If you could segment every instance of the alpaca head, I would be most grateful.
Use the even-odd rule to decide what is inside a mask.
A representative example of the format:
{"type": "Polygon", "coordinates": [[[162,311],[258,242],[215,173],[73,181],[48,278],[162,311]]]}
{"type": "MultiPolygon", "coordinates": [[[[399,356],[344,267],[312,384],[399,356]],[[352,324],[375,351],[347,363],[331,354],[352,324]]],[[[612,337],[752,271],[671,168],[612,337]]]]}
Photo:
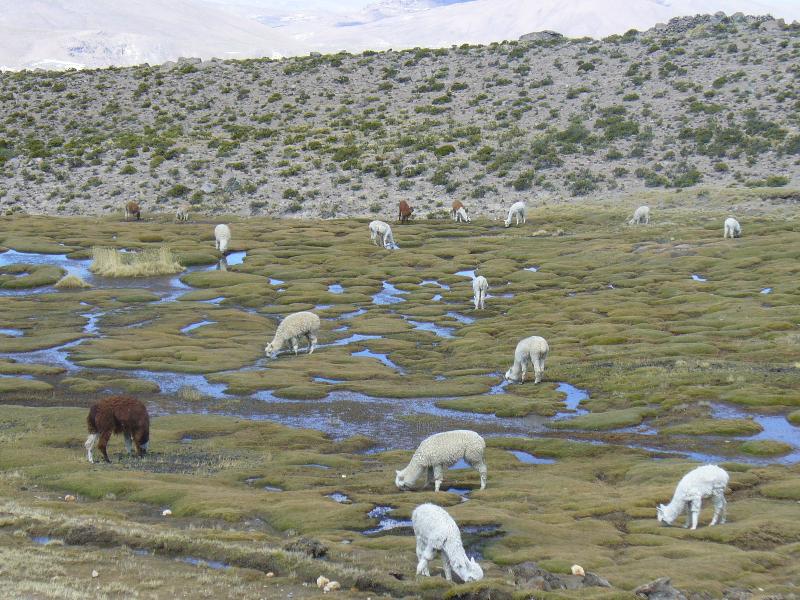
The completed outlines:
{"type": "Polygon", "coordinates": [[[668,507],[662,504],[657,506],[657,520],[661,523],[666,525],[670,525],[674,520],[669,518],[667,514],[668,512],[668,507]]]}
{"type": "Polygon", "coordinates": [[[467,561],[462,578],[465,584],[466,583],[482,580],[484,575],[481,567],[477,561],[473,558],[469,558],[467,561]]]}
{"type": "Polygon", "coordinates": [[[270,358],[274,359],[277,358],[277,353],[278,355],[277,349],[274,347],[273,342],[269,342],[265,348],[264,350],[266,355],[270,358]]]}
{"type": "Polygon", "coordinates": [[[512,367],[507,370],[505,374],[505,379],[512,383],[516,383],[520,381],[519,375],[512,364],[512,367]]]}
{"type": "Polygon", "coordinates": [[[410,489],[410,485],[405,481],[404,471],[398,470],[397,469],[396,474],[395,484],[398,489],[402,490],[406,490],[410,489]]]}
{"type": "Polygon", "coordinates": [[[504,227],[509,228],[511,224],[511,219],[508,219],[504,221],[504,227]]]}

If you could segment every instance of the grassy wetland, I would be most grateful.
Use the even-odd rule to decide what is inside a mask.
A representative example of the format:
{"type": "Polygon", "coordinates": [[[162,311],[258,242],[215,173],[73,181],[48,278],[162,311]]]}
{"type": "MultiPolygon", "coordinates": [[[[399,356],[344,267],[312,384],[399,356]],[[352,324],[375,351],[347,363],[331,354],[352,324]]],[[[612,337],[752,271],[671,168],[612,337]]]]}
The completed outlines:
{"type": "Polygon", "coordinates": [[[176,225],[172,215],[144,214],[144,221],[125,223],[118,218],[10,216],[0,222],[0,595],[39,597],[216,597],[319,597],[317,575],[341,581],[344,597],[478,598],[578,597],[624,598],[641,584],[666,575],[683,591],[717,598],[734,589],[760,594],[794,594],[800,582],[800,433],[800,223],[786,190],[652,192],[626,202],[529,206],[528,225],[503,229],[502,222],[477,219],[467,225],[434,219],[393,226],[397,251],[371,245],[366,220],[231,219],[232,240],[225,262],[214,248],[212,223],[198,216],[176,225]],[[418,442],[431,432],[470,427],[487,437],[488,488],[480,492],[477,472],[451,468],[440,491],[398,492],[392,480],[418,442]],[[444,505],[460,525],[468,555],[478,555],[487,579],[472,585],[447,584],[435,559],[431,578],[417,578],[410,512],[425,500],[444,505]],[[85,462],[86,407],[109,391],[133,393],[147,403],[152,418],[150,454],[129,459],[119,436],[110,441],[111,466],[85,462]],[[731,473],[728,524],[708,529],[712,504],[706,500],[698,531],[658,525],[655,504],[669,500],[682,474],[704,461],[718,462],[731,473]],[[104,277],[89,271],[93,247],[137,253],[167,252],[185,269],[179,273],[141,277],[104,277]],[[516,587],[508,567],[528,560],[565,575],[575,563],[609,580],[613,587],[543,592],[516,587]],[[320,345],[313,355],[284,353],[268,361],[263,350],[283,315],[309,309],[321,316],[320,345]],[[551,347],[542,384],[502,384],[518,340],[531,334],[546,337],[551,347]],[[471,271],[488,277],[490,295],[482,312],[472,308],[471,271]],[[653,218],[647,227],[625,224],[638,203],[649,203],[653,218]],[[722,222],[730,212],[742,223],[743,238],[722,240],[722,222]],[[89,287],[55,286],[68,275],[82,278],[89,287]]]}

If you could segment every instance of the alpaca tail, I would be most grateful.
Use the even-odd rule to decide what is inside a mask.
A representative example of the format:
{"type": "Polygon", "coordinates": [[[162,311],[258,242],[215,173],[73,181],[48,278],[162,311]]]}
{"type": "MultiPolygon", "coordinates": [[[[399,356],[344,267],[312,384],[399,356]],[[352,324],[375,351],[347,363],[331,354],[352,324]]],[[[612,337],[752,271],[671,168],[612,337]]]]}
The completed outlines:
{"type": "Polygon", "coordinates": [[[89,413],[87,416],[87,424],[88,432],[91,434],[99,433],[96,424],[96,416],[98,408],[97,405],[93,405],[90,409],[89,413]]]}

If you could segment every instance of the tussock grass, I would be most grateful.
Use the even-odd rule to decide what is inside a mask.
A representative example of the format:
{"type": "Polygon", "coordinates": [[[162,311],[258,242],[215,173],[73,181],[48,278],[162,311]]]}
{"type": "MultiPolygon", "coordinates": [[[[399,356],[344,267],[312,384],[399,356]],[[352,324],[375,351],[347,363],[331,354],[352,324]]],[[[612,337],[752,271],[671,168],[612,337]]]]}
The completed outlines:
{"type": "Polygon", "coordinates": [[[89,270],[99,275],[111,277],[143,277],[172,274],[182,271],[184,267],[174,258],[170,249],[164,245],[156,249],[149,249],[134,253],[125,253],[113,248],[99,247],[92,248],[92,255],[93,261],[89,270]]]}
{"type": "Polygon", "coordinates": [[[75,275],[66,275],[58,281],[55,285],[56,288],[61,289],[75,289],[88,288],[92,286],[80,277],[75,275]]]}

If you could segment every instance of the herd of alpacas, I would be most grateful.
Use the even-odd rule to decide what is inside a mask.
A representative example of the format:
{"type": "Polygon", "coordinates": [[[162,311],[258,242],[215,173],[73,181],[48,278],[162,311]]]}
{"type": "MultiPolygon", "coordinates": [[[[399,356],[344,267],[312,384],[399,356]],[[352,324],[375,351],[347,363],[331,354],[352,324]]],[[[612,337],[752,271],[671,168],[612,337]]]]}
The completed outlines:
{"type": "MultiPolygon", "coordinates": [[[[485,457],[486,441],[475,431],[455,430],[433,434],[421,442],[404,469],[396,471],[395,484],[399,491],[422,489],[432,484],[435,492],[439,492],[446,470],[462,459],[479,473],[481,490],[486,488],[488,473],[485,457]],[[422,485],[416,485],[424,475],[422,485]]],[[[416,540],[417,575],[430,576],[428,565],[437,552],[441,553],[445,579],[451,580],[454,572],[463,583],[483,579],[483,570],[477,561],[466,554],[457,524],[443,507],[424,502],[412,511],[412,525],[416,540]]],[[[146,454],[149,442],[149,417],[144,403],[130,396],[113,396],[102,399],[91,407],[87,420],[89,435],[85,443],[89,462],[93,463],[93,449],[96,443],[106,462],[110,462],[106,447],[112,433],[123,433],[127,452],[131,455],[134,446],[138,457],[146,454]]],[[[688,472],[679,482],[669,504],[657,506],[657,521],[670,526],[685,511],[687,528],[696,529],[703,499],[712,497],[715,511],[709,526],[725,523],[727,503],[724,495],[729,477],[725,470],[715,465],[702,465],[688,472]]],[[[265,354],[273,360],[288,342],[296,356],[299,351],[299,340],[304,337],[308,343],[308,355],[314,352],[320,327],[320,318],[312,312],[303,311],[288,315],[279,324],[272,339],[265,348],[265,354]]],[[[524,383],[530,362],[534,373],[534,383],[541,382],[549,349],[547,341],[541,336],[531,336],[521,340],[516,346],[513,363],[504,376],[509,383],[524,383]]],[[[374,244],[389,249],[396,248],[390,224],[376,219],[369,224],[370,239],[374,244]]],[[[485,276],[479,275],[473,279],[474,306],[476,310],[484,309],[489,284],[485,276]]],[[[231,239],[231,231],[228,225],[220,224],[214,228],[215,248],[225,254],[231,239]]],[[[525,202],[516,202],[510,208],[504,226],[526,222],[525,202]]],[[[639,206],[629,221],[629,225],[650,224],[650,207],[639,206]]],[[[729,216],[724,223],[724,238],[741,237],[741,226],[735,218],[729,216]]],[[[461,201],[453,201],[451,216],[455,222],[471,222],[461,201]]],[[[403,200],[399,207],[398,221],[407,224],[414,210],[403,200]]],[[[140,217],[139,205],[132,201],[125,206],[125,218],[140,217]]],[[[189,206],[183,205],[177,210],[176,221],[188,221],[189,206]]]]}

